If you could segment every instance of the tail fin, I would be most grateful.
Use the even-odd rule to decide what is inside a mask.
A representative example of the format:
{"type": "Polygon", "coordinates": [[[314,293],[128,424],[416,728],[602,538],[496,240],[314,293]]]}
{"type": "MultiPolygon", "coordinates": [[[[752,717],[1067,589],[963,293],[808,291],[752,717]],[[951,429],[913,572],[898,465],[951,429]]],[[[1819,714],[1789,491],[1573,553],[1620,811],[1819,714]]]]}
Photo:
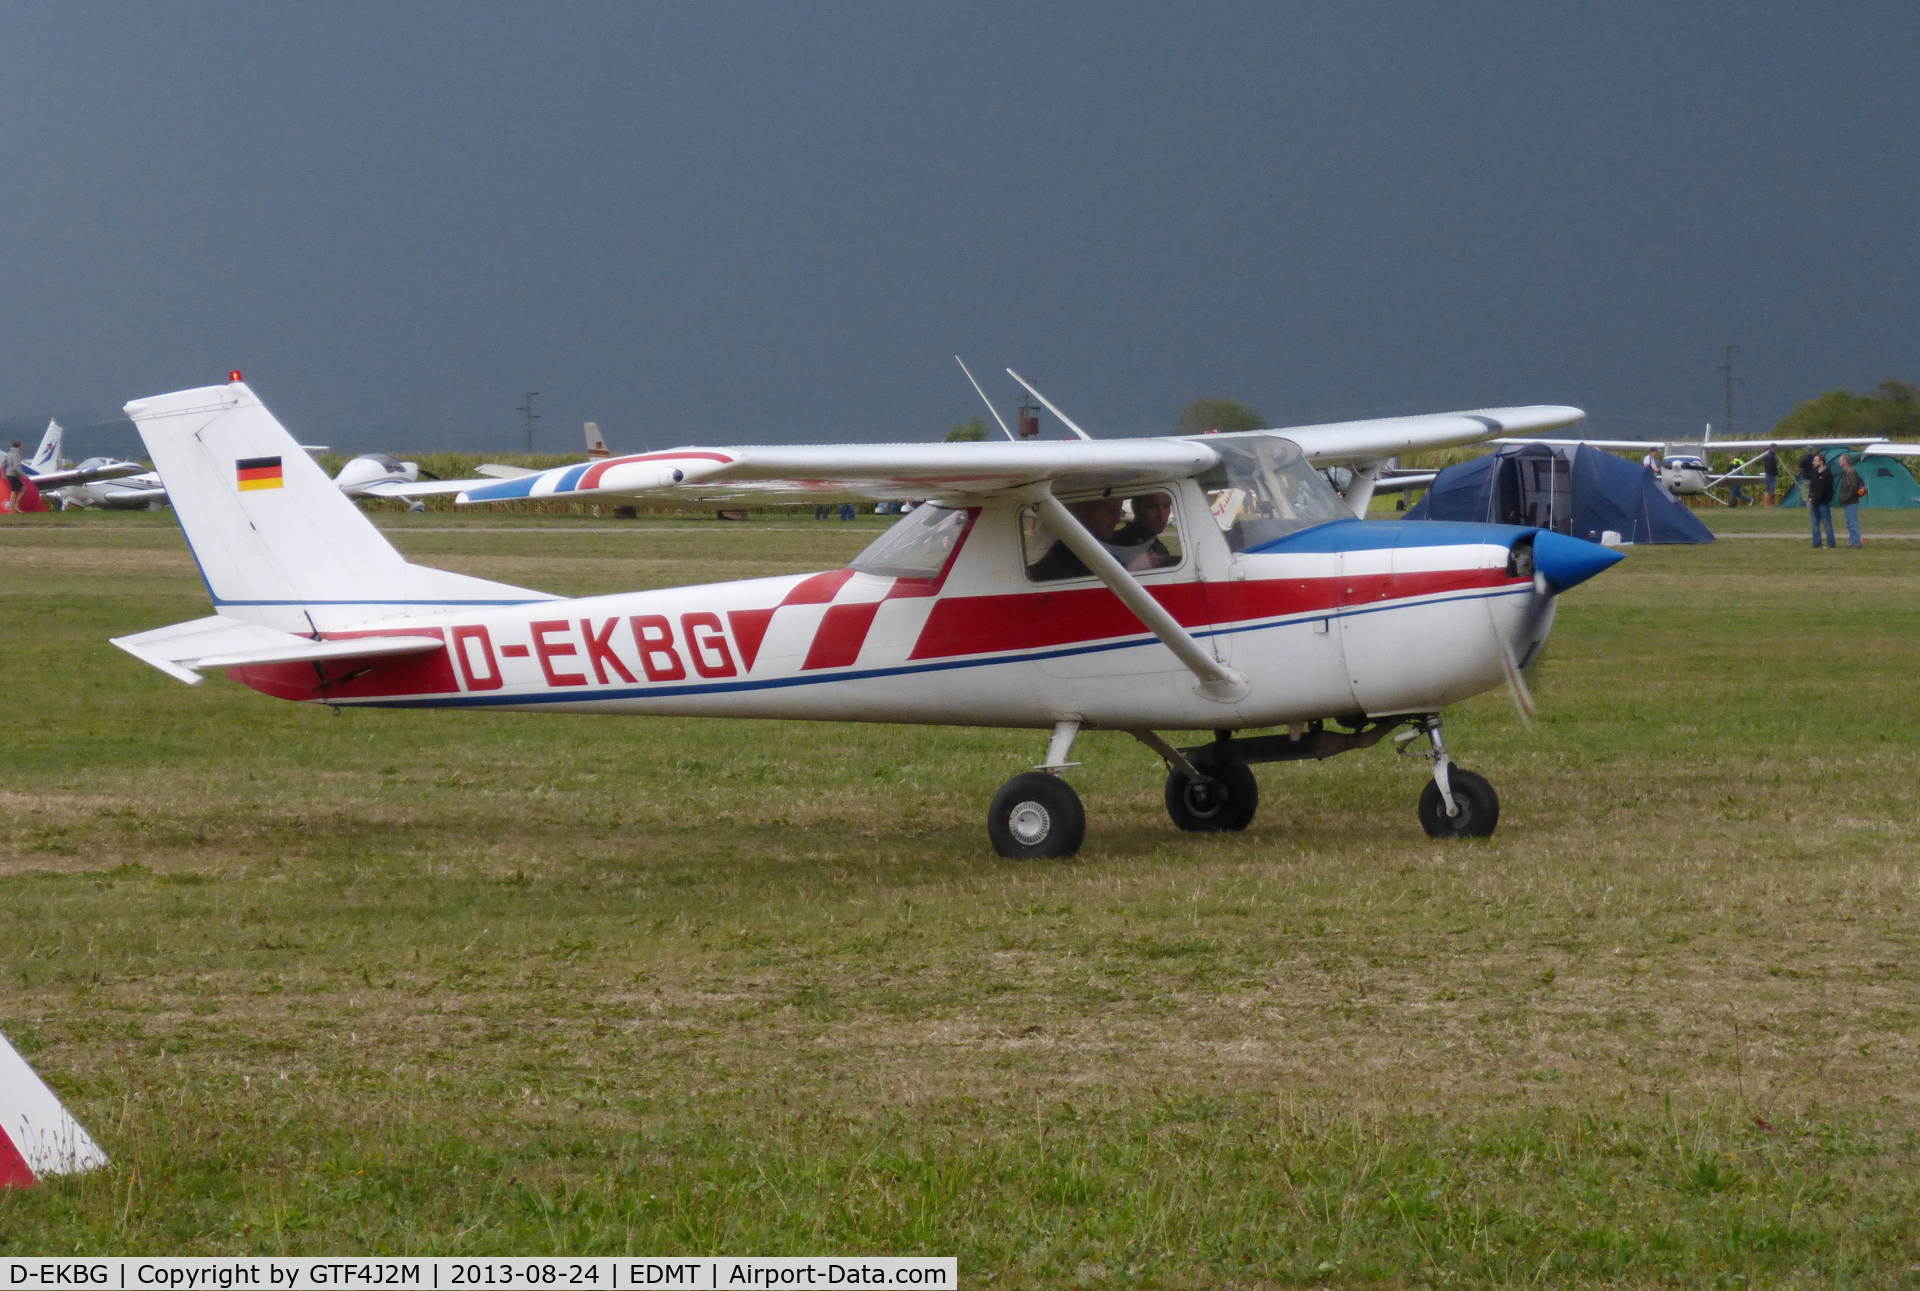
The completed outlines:
{"type": "Polygon", "coordinates": [[[226,617],[299,634],[314,634],[383,619],[441,612],[460,606],[504,604],[549,599],[545,593],[410,564],[300,447],[243,382],[140,399],[125,405],[163,482],[216,609],[226,617]]]}
{"type": "Polygon", "coordinates": [[[589,421],[584,423],[584,431],[588,458],[602,458],[610,456],[610,451],[597,422],[589,421]]]}
{"type": "Polygon", "coordinates": [[[59,469],[60,457],[63,447],[64,430],[56,420],[50,419],[40,444],[32,458],[25,463],[24,469],[27,474],[42,475],[59,469]]]}

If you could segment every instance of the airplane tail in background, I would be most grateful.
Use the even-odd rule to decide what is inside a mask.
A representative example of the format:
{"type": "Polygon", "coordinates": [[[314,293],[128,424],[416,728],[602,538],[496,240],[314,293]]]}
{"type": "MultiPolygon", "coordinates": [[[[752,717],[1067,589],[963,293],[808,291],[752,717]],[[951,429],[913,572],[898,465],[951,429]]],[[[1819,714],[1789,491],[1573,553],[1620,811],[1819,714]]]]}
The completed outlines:
{"type": "Polygon", "coordinates": [[[584,431],[587,456],[595,459],[610,456],[610,451],[597,422],[589,421],[584,423],[584,431]]]}
{"type": "Polygon", "coordinates": [[[506,604],[548,599],[544,593],[408,563],[374,525],[301,448],[244,383],[237,381],[134,401],[126,406],[161,477],[220,618],[309,637],[384,619],[448,611],[461,606],[506,604]]]}
{"type": "Polygon", "coordinates": [[[24,472],[31,475],[42,475],[59,469],[60,457],[63,450],[63,429],[57,421],[50,419],[40,444],[33,456],[24,463],[24,472]]]}

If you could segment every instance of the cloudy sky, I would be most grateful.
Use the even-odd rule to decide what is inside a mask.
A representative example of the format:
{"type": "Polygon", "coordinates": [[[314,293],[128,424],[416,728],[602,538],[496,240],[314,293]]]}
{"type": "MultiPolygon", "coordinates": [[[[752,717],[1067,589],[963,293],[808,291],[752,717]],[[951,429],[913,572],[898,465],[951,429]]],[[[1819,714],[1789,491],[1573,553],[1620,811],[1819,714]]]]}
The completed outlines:
{"type": "MultiPolygon", "coordinates": [[[[518,448],[530,390],[543,451],[575,451],[582,419],[598,419],[617,450],[699,442],[933,438],[982,411],[949,356],[962,353],[980,374],[1016,366],[1090,430],[1162,433],[1195,396],[1240,398],[1274,424],[1541,401],[1585,406],[1596,434],[1681,435],[1722,419],[1723,348],[1737,344],[1736,426],[1757,433],[1819,391],[1919,376],[1920,5],[1422,2],[602,3],[9,0],[1,9],[0,425],[22,435],[61,415],[76,453],[134,450],[117,410],[128,399],[221,380],[236,367],[301,438],[363,449],[518,448]]],[[[1004,409],[1014,401],[1005,377],[986,382],[1004,409]]]]}

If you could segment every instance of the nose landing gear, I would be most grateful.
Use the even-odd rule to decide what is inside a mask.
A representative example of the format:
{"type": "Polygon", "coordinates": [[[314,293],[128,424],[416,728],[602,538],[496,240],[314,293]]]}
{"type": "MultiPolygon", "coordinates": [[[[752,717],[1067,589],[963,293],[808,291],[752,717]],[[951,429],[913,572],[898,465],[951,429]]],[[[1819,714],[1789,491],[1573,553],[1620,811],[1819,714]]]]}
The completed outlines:
{"type": "Polygon", "coordinates": [[[1399,754],[1430,760],[1434,779],[1423,789],[1417,811],[1421,826],[1431,838],[1490,837],[1499,820],[1498,796],[1486,778],[1454,764],[1444,745],[1437,714],[1419,718],[1410,728],[1393,737],[1399,754]],[[1429,739],[1430,752],[1418,753],[1411,750],[1412,741],[1423,734],[1429,739]]]}

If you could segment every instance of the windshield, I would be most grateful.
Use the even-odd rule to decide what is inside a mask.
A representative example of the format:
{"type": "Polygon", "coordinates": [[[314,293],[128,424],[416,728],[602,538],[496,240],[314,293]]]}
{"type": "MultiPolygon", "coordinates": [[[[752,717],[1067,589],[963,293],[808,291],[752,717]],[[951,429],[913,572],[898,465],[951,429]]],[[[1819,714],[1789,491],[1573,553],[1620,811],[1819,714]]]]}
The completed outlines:
{"type": "Polygon", "coordinates": [[[1292,442],[1270,434],[1211,438],[1205,442],[1221,456],[1221,464],[1200,479],[1209,496],[1211,509],[1231,548],[1237,551],[1257,547],[1299,529],[1337,519],[1352,518],[1351,511],[1317,471],[1310,466],[1300,448],[1292,442]]]}
{"type": "Polygon", "coordinates": [[[953,509],[924,503],[901,519],[859,555],[850,565],[855,571],[878,576],[920,579],[931,579],[937,576],[959,544],[973,513],[965,509],[953,509]]]}

